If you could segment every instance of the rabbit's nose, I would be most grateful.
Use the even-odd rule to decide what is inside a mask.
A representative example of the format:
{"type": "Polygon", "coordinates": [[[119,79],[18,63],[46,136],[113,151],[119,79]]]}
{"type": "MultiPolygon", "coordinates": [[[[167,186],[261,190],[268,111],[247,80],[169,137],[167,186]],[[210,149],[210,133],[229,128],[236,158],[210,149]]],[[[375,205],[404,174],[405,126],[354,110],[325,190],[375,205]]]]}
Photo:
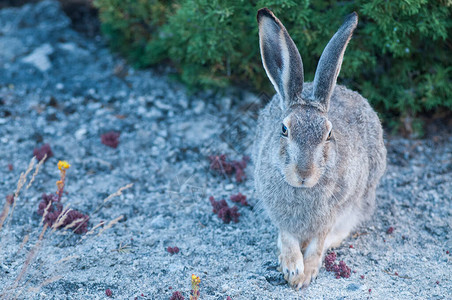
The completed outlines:
{"type": "Polygon", "coordinates": [[[297,174],[299,178],[302,181],[306,181],[308,177],[309,178],[312,173],[313,168],[311,167],[308,168],[304,168],[298,165],[296,168],[297,174]]]}

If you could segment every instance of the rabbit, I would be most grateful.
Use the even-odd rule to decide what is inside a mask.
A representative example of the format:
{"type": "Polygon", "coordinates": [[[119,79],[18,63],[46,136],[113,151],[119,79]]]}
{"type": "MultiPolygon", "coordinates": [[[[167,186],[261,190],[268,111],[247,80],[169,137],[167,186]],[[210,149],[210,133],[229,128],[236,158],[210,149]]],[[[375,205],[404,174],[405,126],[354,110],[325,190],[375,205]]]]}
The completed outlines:
{"type": "Polygon", "coordinates": [[[313,82],[305,83],[301,57],[287,30],[269,9],[263,7],[257,13],[260,49],[263,65],[267,75],[276,90],[276,94],[260,113],[253,148],[252,158],[255,166],[254,175],[256,192],[271,220],[279,230],[277,243],[279,255],[279,269],[288,283],[296,289],[305,288],[318,274],[324,254],[327,249],[338,246],[357,225],[370,218],[375,208],[376,188],[386,168],[386,152],[380,120],[365,98],[358,93],[336,84],[345,50],[358,21],[358,16],[355,12],[347,16],[343,24],[331,39],[320,57],[313,82]]]}

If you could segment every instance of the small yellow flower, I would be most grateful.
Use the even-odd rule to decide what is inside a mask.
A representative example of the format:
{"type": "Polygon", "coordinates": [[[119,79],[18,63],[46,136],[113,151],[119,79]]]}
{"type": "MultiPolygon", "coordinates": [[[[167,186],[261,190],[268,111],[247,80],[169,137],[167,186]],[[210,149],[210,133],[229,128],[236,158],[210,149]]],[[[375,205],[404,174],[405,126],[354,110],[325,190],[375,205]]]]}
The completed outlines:
{"type": "Polygon", "coordinates": [[[192,275],[192,284],[197,285],[200,283],[200,278],[197,276],[193,274],[192,275]]]}
{"type": "Polygon", "coordinates": [[[71,165],[66,161],[59,161],[58,164],[58,169],[61,171],[69,169],[71,165]]]}

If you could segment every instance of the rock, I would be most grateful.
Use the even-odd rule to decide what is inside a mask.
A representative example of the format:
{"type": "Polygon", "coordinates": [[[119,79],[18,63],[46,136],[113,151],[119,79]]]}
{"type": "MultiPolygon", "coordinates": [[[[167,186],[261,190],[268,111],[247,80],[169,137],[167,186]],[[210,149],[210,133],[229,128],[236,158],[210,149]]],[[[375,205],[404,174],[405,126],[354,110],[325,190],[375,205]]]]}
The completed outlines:
{"type": "Polygon", "coordinates": [[[30,54],[22,59],[23,62],[31,64],[42,72],[45,72],[49,70],[52,66],[51,62],[48,56],[54,52],[54,51],[53,47],[49,44],[46,43],[36,49],[30,54]]]}
{"type": "Polygon", "coordinates": [[[152,147],[151,148],[150,154],[155,157],[160,155],[161,152],[158,147],[154,146],[152,147]]]}
{"type": "Polygon", "coordinates": [[[58,44],[58,46],[59,48],[69,52],[73,52],[75,55],[80,56],[86,56],[90,54],[89,51],[86,50],[81,48],[77,45],[74,43],[71,42],[67,43],[62,43],[58,44]]]}
{"type": "Polygon", "coordinates": [[[87,129],[85,128],[81,128],[77,130],[74,135],[76,139],[80,141],[84,139],[87,132],[87,129]]]}
{"type": "Polygon", "coordinates": [[[13,60],[22,55],[27,51],[27,48],[25,47],[23,42],[19,39],[14,37],[10,37],[6,36],[7,37],[0,37],[0,61],[3,59],[9,61],[13,60]]]}
{"type": "Polygon", "coordinates": [[[225,186],[225,190],[229,191],[233,190],[234,186],[233,184],[229,184],[225,186]]]}
{"type": "Polygon", "coordinates": [[[167,227],[167,223],[163,216],[161,215],[157,215],[157,216],[153,218],[150,222],[150,226],[155,229],[163,229],[167,227]]]}
{"type": "Polygon", "coordinates": [[[140,115],[145,115],[146,111],[146,108],[142,106],[139,106],[137,110],[137,113],[140,115]]]}
{"type": "Polygon", "coordinates": [[[154,103],[156,107],[162,110],[166,111],[170,111],[174,108],[170,105],[166,104],[159,100],[156,100],[154,103]]]}
{"type": "Polygon", "coordinates": [[[196,114],[200,114],[204,110],[205,106],[205,102],[201,100],[197,100],[199,101],[194,102],[193,106],[193,110],[196,114]]]}

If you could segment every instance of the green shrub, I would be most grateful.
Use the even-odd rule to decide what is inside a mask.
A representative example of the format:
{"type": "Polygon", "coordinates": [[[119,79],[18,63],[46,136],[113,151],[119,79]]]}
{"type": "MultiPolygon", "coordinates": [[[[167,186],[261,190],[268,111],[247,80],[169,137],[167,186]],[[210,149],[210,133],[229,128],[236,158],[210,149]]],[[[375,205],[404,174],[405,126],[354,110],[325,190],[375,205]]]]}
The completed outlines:
{"type": "Polygon", "coordinates": [[[177,68],[181,79],[191,87],[222,87],[232,83],[267,91],[271,88],[261,64],[259,50],[256,17],[257,9],[268,6],[285,25],[298,47],[302,56],[305,69],[305,80],[312,80],[318,60],[326,44],[349,12],[358,11],[360,22],[346,53],[338,82],[359,91],[372,102],[386,120],[398,120],[402,117],[414,117],[420,113],[440,109],[452,109],[452,90],[451,86],[452,70],[452,2],[448,0],[427,1],[421,0],[385,1],[381,0],[329,1],[310,1],[272,0],[266,1],[220,0],[95,0],[95,5],[99,8],[103,31],[108,37],[113,48],[118,50],[128,57],[136,66],[143,67],[159,63],[163,61],[170,62],[177,68]]]}

